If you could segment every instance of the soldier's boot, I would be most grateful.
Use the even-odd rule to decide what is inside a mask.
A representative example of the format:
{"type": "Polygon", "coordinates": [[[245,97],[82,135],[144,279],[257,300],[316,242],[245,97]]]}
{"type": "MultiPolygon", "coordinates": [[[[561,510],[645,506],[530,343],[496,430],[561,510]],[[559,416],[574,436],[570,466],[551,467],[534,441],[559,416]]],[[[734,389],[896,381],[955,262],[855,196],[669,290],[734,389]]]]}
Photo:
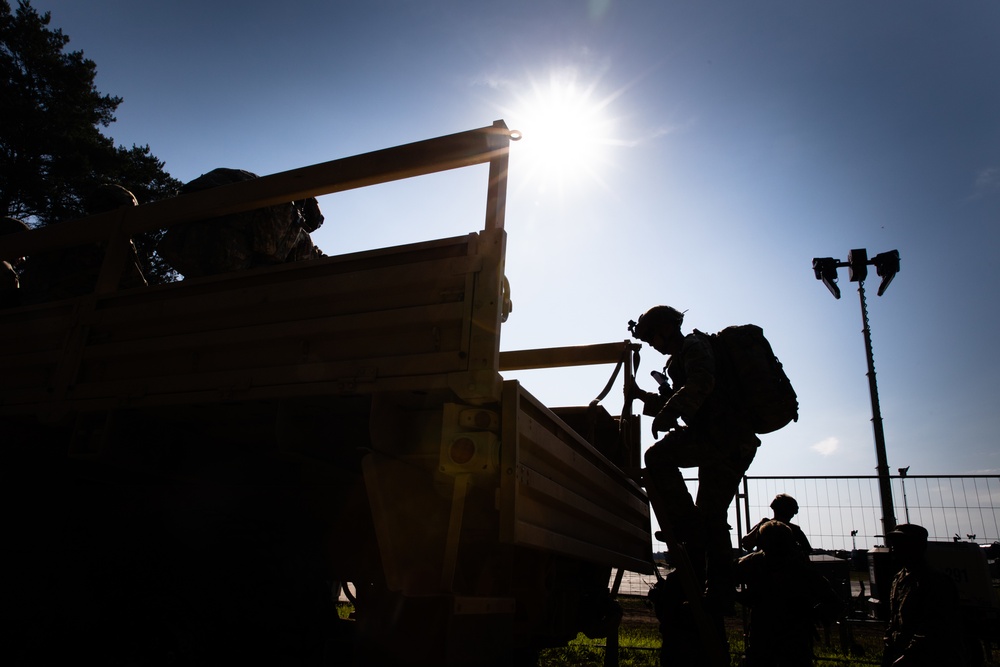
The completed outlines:
{"type": "MultiPolygon", "coordinates": [[[[671,520],[673,515],[659,493],[657,485],[646,482],[646,488],[650,503],[661,527],[661,531],[657,531],[657,538],[666,543],[670,554],[680,588],[688,606],[697,631],[701,660],[699,664],[709,667],[723,667],[729,665],[729,653],[724,631],[720,637],[719,631],[721,618],[706,612],[703,598],[704,584],[704,549],[699,547],[693,561],[689,556],[687,547],[692,545],[692,541],[686,544],[679,541],[673,531],[671,520]]],[[[695,529],[694,534],[700,533],[695,529]]]]}
{"type": "Polygon", "coordinates": [[[720,526],[705,526],[705,540],[704,559],[706,570],[706,603],[710,611],[723,615],[731,616],[735,614],[736,586],[732,546],[728,525],[720,526]]]}

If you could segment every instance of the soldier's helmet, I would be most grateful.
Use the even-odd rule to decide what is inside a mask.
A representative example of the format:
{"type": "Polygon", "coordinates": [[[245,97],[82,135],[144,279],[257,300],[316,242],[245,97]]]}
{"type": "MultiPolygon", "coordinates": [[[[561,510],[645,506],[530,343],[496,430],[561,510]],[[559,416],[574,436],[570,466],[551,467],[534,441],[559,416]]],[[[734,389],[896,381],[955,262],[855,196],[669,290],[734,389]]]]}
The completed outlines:
{"type": "Polygon", "coordinates": [[[84,197],[83,204],[85,210],[88,215],[93,215],[117,209],[124,206],[132,207],[138,205],[137,198],[128,190],[119,184],[105,183],[97,186],[84,197]]]}
{"type": "Polygon", "coordinates": [[[668,325],[679,329],[683,323],[684,313],[669,306],[659,305],[651,308],[638,317],[638,321],[629,321],[629,330],[633,337],[647,342],[653,331],[661,326],[668,325]]]}
{"type": "Polygon", "coordinates": [[[251,172],[245,170],[229,168],[216,168],[183,185],[180,189],[181,193],[188,193],[240,182],[258,179],[257,175],[251,172]]]}
{"type": "Polygon", "coordinates": [[[782,493],[775,496],[770,505],[771,509],[778,513],[785,515],[792,516],[798,513],[799,507],[796,499],[789,495],[782,493]]]}
{"type": "Polygon", "coordinates": [[[922,526],[915,524],[899,524],[885,535],[889,547],[897,546],[921,549],[925,547],[928,540],[928,531],[922,526]]]}

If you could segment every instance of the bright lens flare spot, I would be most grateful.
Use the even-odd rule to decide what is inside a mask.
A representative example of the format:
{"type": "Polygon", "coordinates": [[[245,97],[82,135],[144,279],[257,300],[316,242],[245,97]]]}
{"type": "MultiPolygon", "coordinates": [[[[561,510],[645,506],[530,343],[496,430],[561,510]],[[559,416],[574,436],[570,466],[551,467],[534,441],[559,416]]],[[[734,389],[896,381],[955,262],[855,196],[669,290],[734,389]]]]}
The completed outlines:
{"type": "Polygon", "coordinates": [[[527,116],[523,130],[525,137],[525,150],[532,150],[536,157],[550,166],[565,169],[594,158],[599,152],[595,139],[599,122],[597,110],[587,107],[582,98],[573,98],[571,90],[553,90],[548,100],[540,100],[540,105],[527,116]]]}
{"type": "Polygon", "coordinates": [[[594,86],[581,86],[573,73],[552,74],[547,84],[533,83],[530,95],[518,101],[511,113],[511,126],[520,132],[523,137],[512,153],[512,159],[521,159],[528,165],[528,175],[540,185],[555,184],[561,187],[583,184],[585,174],[600,182],[599,174],[602,166],[608,162],[608,149],[613,143],[612,136],[613,122],[607,117],[606,112],[610,98],[596,99],[594,86]]]}

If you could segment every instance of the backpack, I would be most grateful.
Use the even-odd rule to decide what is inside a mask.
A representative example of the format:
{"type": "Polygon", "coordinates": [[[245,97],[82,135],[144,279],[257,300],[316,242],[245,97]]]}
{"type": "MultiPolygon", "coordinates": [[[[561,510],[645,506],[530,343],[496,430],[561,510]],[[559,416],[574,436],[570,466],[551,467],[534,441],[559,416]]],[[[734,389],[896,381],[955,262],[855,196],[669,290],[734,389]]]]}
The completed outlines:
{"type": "Polygon", "coordinates": [[[798,405],[796,393],[760,327],[752,324],[728,327],[710,337],[720,372],[730,380],[732,398],[746,415],[754,432],[760,434],[771,433],[798,419],[798,405]]]}

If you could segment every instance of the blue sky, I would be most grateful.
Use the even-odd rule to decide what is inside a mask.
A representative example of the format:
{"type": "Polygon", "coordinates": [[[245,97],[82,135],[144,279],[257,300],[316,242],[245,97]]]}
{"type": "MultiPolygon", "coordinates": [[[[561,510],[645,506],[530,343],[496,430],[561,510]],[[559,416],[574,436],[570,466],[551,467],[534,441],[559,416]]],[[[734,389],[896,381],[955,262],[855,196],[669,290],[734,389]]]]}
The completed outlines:
{"type": "MultiPolygon", "coordinates": [[[[851,248],[901,252],[901,271],[882,298],[874,275],[865,283],[890,469],[910,465],[912,475],[1000,472],[1000,365],[997,361],[1000,209],[1000,2],[734,2],[517,0],[504,3],[421,0],[314,1],[144,0],[34,0],[71,39],[69,47],[97,62],[99,90],[125,98],[107,134],[123,145],[148,144],[173,176],[186,182],[220,165],[265,174],[491,124],[501,118],[526,134],[512,149],[506,229],[514,311],[503,332],[503,350],[624,340],[627,321],[660,302],[688,311],[685,327],[711,331],[750,321],[762,325],[800,394],[800,422],[766,437],[750,475],[873,475],[876,464],[857,286],[841,271],[839,302],[811,274],[812,257],[846,258],[851,248]]],[[[322,198],[326,221],[315,241],[328,254],[468,233],[483,224],[485,171],[477,168],[322,198]]],[[[601,390],[612,368],[520,373],[528,390],[552,405],[584,405],[601,390]]],[[[640,374],[649,390],[648,371],[662,366],[662,358],[646,348],[640,374]]],[[[617,414],[622,401],[612,395],[607,407],[617,414]]]]}

